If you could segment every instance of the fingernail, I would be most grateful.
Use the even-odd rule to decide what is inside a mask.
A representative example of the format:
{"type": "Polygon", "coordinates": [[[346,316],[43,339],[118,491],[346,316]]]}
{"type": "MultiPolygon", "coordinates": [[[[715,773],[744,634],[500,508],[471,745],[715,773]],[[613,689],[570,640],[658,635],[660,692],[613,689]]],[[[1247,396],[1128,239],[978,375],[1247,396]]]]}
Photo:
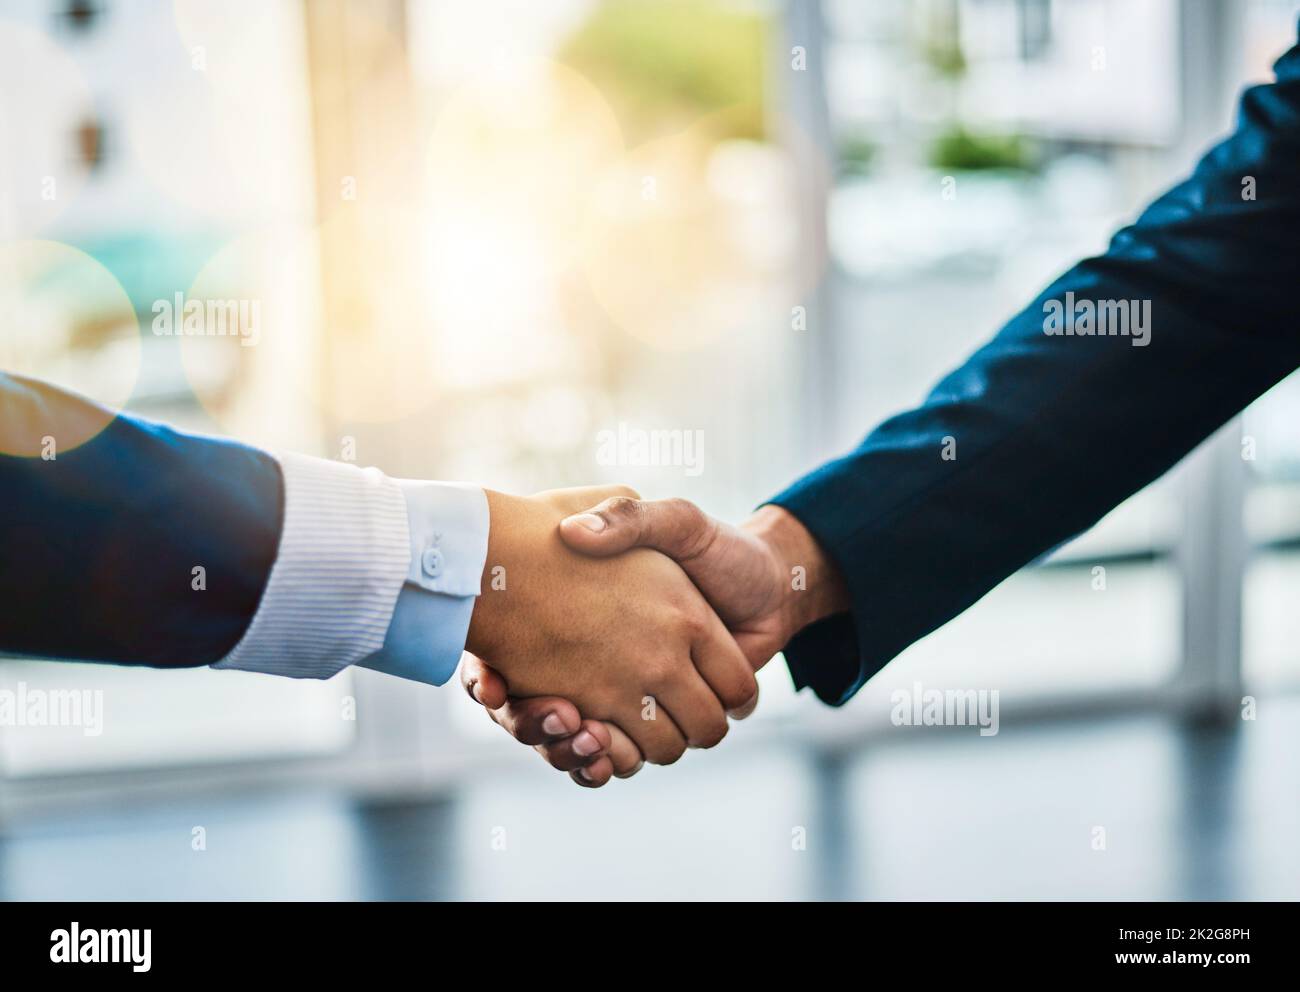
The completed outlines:
{"type": "Polygon", "coordinates": [[[578,776],[587,782],[592,783],[595,781],[587,768],[583,767],[577,770],[578,776]]]}
{"type": "Polygon", "coordinates": [[[483,704],[480,696],[480,689],[479,682],[476,680],[469,685],[470,693],[473,699],[481,705],[483,704]]]}
{"type": "Polygon", "coordinates": [[[606,528],[606,522],[604,518],[596,514],[588,513],[583,513],[568,518],[591,531],[599,533],[606,528]]]}
{"type": "Polygon", "coordinates": [[[566,732],[566,728],[562,719],[555,713],[549,713],[542,723],[542,729],[547,735],[558,736],[562,735],[566,732]]]}
{"type": "Polygon", "coordinates": [[[586,757],[594,754],[600,750],[600,744],[590,732],[584,731],[576,736],[573,740],[572,747],[573,751],[580,756],[586,757]]]}

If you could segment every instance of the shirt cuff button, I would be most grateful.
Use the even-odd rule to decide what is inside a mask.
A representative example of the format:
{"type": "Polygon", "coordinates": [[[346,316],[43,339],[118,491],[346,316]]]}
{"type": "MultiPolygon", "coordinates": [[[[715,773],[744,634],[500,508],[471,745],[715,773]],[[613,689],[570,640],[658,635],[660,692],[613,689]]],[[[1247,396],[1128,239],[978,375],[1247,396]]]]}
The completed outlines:
{"type": "Polygon", "coordinates": [[[424,550],[421,557],[421,566],[425,575],[433,580],[441,575],[443,563],[442,553],[436,548],[431,547],[424,550]]]}

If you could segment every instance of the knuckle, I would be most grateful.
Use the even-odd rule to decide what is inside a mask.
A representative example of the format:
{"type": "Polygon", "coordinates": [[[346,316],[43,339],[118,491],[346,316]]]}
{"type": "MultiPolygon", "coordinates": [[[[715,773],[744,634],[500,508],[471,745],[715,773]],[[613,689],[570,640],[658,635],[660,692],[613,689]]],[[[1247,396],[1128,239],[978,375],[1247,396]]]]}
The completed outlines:
{"type": "Polygon", "coordinates": [[[677,496],[663,501],[665,508],[678,525],[677,529],[678,537],[674,556],[683,561],[688,561],[700,555],[710,547],[717,535],[718,526],[716,521],[703,512],[698,506],[689,500],[677,496]]]}
{"type": "Polygon", "coordinates": [[[703,730],[702,735],[698,735],[692,739],[691,746],[696,748],[707,749],[714,747],[724,739],[730,727],[724,717],[715,722],[711,722],[709,726],[703,730]]]}
{"type": "Polygon", "coordinates": [[[709,615],[703,609],[693,609],[689,607],[684,607],[678,609],[677,618],[677,626],[693,641],[703,638],[711,628],[709,615]]]}
{"type": "Polygon", "coordinates": [[[661,694],[675,683],[679,675],[680,667],[678,663],[670,658],[657,657],[649,661],[643,666],[644,678],[652,696],[656,696],[661,694]]]}
{"type": "Polygon", "coordinates": [[[605,502],[603,509],[614,520],[634,521],[640,514],[642,505],[639,499],[628,496],[615,496],[605,502]]]}
{"type": "Polygon", "coordinates": [[[739,710],[749,705],[757,695],[758,691],[757,681],[751,673],[748,677],[740,681],[734,689],[728,691],[727,696],[722,701],[728,709],[739,710]]]}
{"type": "Polygon", "coordinates": [[[673,765],[685,753],[687,745],[685,741],[673,738],[659,740],[651,747],[651,752],[647,757],[650,763],[661,766],[673,765]]]}
{"type": "Polygon", "coordinates": [[[616,776],[621,779],[627,779],[637,774],[644,766],[645,762],[645,758],[638,758],[636,762],[629,767],[619,767],[616,771],[616,776]]]}
{"type": "Polygon", "coordinates": [[[616,754],[613,761],[615,774],[621,777],[626,777],[636,773],[644,762],[639,753],[633,754],[616,754]]]}
{"type": "Polygon", "coordinates": [[[687,749],[685,741],[674,741],[671,745],[667,745],[663,750],[659,764],[665,766],[674,764],[681,758],[687,749]]]}
{"type": "Polygon", "coordinates": [[[689,521],[698,522],[704,515],[697,505],[690,500],[680,497],[671,497],[663,500],[664,507],[671,512],[673,516],[689,521]]]}

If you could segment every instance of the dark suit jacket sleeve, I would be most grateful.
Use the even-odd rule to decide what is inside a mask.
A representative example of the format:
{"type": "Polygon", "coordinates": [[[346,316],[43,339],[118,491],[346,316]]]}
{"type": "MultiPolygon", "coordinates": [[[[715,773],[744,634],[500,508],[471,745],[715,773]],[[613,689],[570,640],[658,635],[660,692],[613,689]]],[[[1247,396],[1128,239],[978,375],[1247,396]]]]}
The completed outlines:
{"type": "Polygon", "coordinates": [[[87,401],[42,383],[0,372],[0,652],[156,666],[199,666],[219,660],[235,646],[255,613],[278,549],[283,496],[279,465],[264,452],[215,439],[189,436],[121,414],[91,439],[50,459],[30,454],[32,437],[68,437],[67,425],[101,417],[87,401]],[[193,589],[194,567],[203,567],[206,590],[193,589]]]}
{"type": "Polygon", "coordinates": [[[773,500],[799,517],[839,565],[851,590],[852,612],[806,627],[785,650],[797,686],[809,685],[826,703],[841,704],[900,651],[968,607],[1015,570],[1094,523],[1116,504],[1166,471],[1202,439],[1300,364],[1300,48],[1294,47],[1276,65],[1277,81],[1245,91],[1235,132],[1205,155],[1189,178],[1152,203],[1134,224],[1116,234],[1105,254],[1076,264],[932,391],[922,405],[880,424],[857,449],[800,480],[773,500]],[[1045,302],[1064,299],[1068,290],[1079,300],[1150,300],[1150,344],[1136,348],[1131,337],[1050,336],[1044,332],[1045,302]],[[941,458],[945,437],[955,439],[956,459],[941,458]]]}

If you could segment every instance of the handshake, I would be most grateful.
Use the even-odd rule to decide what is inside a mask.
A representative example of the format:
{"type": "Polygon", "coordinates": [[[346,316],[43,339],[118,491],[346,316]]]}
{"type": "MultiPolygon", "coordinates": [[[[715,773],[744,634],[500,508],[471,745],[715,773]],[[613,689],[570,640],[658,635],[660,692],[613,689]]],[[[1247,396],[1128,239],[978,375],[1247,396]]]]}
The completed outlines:
{"type": "Polygon", "coordinates": [[[765,505],[739,528],[720,523],[686,500],[643,501],[626,486],[547,491],[525,499],[488,491],[491,523],[482,591],[471,617],[461,677],[466,689],[503,728],[587,788],[636,773],[645,761],[670,765],[689,747],[709,748],[726,736],[729,717],[746,717],[758,702],[755,673],[804,626],[848,608],[847,590],[835,566],[800,521],[781,507],[765,505]]]}

